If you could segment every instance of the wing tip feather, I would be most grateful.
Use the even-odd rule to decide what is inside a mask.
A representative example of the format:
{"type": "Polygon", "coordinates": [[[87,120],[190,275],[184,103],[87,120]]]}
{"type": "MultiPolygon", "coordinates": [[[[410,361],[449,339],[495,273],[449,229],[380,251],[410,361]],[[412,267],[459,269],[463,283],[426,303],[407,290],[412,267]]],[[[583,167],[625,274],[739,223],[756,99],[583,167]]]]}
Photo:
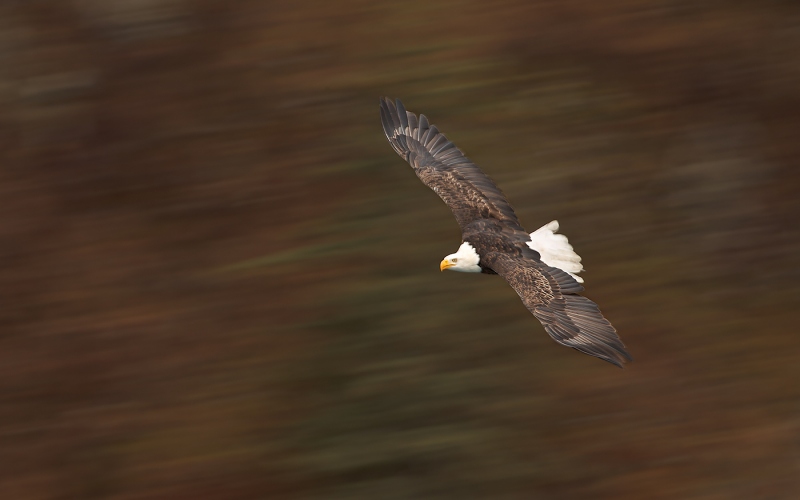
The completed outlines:
{"type": "Polygon", "coordinates": [[[632,357],[613,326],[602,314],[598,306],[588,298],[578,295],[565,295],[558,299],[554,299],[546,305],[540,305],[533,312],[542,324],[548,334],[558,343],[623,368],[625,363],[634,361],[632,357]]]}

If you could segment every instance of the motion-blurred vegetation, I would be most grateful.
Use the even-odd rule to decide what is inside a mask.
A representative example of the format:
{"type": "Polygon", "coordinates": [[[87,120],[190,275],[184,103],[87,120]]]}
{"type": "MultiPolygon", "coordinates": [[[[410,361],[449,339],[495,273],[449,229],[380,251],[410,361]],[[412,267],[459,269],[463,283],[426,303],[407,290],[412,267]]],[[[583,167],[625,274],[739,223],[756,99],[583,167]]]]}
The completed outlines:
{"type": "Polygon", "coordinates": [[[798,187],[800,179],[800,5],[793,2],[641,0],[330,2],[182,0],[77,0],[0,2],[0,253],[0,458],[0,499],[91,498],[437,498],[794,499],[800,489],[800,384],[798,187]],[[587,267],[587,291],[617,328],[636,361],[623,371],[553,343],[501,278],[438,272],[438,262],[460,244],[458,228],[444,204],[418,181],[381,135],[378,96],[402,97],[410,111],[424,113],[499,184],[530,231],[557,217],[587,267]]]}

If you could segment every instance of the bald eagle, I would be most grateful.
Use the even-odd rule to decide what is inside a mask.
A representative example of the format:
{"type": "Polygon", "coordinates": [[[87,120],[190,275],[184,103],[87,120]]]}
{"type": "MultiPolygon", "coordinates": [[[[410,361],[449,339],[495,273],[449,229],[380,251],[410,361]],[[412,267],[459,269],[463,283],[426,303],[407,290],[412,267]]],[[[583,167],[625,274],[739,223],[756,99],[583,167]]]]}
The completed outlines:
{"type": "Polygon", "coordinates": [[[530,234],[524,230],[507,200],[497,186],[424,116],[407,112],[399,98],[394,104],[388,97],[380,100],[380,113],[384,131],[393,149],[409,163],[421,181],[439,195],[452,211],[462,231],[462,244],[456,252],[445,257],[440,264],[440,270],[501,275],[517,293],[526,307],[541,323],[546,331],[556,342],[621,367],[632,359],[610,322],[604,318],[596,304],[578,293],[583,292],[583,279],[576,275],[584,268],[565,235],[557,234],[558,222],[552,221],[530,234]]]}

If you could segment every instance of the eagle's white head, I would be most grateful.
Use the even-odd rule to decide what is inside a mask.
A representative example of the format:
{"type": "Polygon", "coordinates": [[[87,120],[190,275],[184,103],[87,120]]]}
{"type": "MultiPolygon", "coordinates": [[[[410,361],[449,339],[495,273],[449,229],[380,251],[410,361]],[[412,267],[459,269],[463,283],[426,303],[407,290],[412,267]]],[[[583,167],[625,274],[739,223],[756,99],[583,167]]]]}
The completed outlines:
{"type": "Polygon", "coordinates": [[[464,241],[456,253],[446,256],[440,264],[440,270],[443,271],[447,269],[454,271],[477,273],[481,273],[481,267],[478,265],[480,258],[473,246],[464,241]]]}

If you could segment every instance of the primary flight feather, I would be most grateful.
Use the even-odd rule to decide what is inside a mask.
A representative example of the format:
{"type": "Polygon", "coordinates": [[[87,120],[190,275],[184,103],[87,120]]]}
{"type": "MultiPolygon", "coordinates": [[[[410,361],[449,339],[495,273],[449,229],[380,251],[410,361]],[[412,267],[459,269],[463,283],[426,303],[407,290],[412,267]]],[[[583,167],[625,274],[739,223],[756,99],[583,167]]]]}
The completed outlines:
{"type": "Polygon", "coordinates": [[[512,208],[499,188],[424,116],[406,111],[401,101],[381,98],[380,113],[384,131],[393,149],[410,164],[421,181],[435,191],[451,209],[462,231],[462,244],[456,253],[447,256],[440,264],[441,270],[495,274],[502,276],[518,294],[524,304],[541,323],[546,331],[556,342],[620,366],[631,359],[615,329],[603,316],[595,303],[577,293],[584,290],[577,275],[583,268],[577,255],[564,235],[556,234],[558,223],[554,221],[529,234],[523,229],[512,208]]]}

